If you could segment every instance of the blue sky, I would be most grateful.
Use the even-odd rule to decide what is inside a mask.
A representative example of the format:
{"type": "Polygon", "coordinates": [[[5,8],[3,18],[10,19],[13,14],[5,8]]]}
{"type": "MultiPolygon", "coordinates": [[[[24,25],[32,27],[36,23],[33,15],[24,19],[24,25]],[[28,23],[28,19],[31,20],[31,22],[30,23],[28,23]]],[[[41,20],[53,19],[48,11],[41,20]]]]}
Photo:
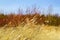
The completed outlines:
{"type": "Polygon", "coordinates": [[[60,13],[60,0],[0,0],[0,11],[4,10],[4,12],[12,12],[17,11],[18,8],[21,8],[25,10],[26,8],[31,7],[34,5],[36,5],[38,8],[47,10],[48,6],[51,5],[52,5],[54,12],[59,13],[60,13]]]}

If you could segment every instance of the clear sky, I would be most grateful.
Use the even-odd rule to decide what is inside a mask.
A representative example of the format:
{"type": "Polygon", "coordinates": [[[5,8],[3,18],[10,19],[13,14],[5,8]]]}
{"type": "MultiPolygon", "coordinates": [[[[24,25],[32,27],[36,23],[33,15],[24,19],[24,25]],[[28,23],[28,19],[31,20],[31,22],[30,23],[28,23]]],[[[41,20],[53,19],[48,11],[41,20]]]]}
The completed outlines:
{"type": "Polygon", "coordinates": [[[0,0],[0,11],[4,10],[4,12],[9,12],[13,11],[13,12],[17,10],[19,7],[23,9],[25,9],[29,7],[33,7],[31,6],[35,5],[40,8],[42,9],[46,8],[44,9],[46,10],[50,4],[51,6],[52,4],[54,12],[59,13],[60,13],[60,0],[0,0]]]}

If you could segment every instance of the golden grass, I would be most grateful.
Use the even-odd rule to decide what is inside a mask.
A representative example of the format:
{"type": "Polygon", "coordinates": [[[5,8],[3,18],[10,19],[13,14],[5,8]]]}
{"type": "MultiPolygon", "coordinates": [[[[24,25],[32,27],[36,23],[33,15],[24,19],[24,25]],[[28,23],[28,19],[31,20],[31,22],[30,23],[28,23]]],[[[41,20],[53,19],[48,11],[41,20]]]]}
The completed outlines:
{"type": "Polygon", "coordinates": [[[0,28],[0,40],[60,40],[60,27],[54,27],[56,26],[51,27],[53,26],[43,25],[37,25],[30,22],[31,23],[24,24],[26,25],[21,24],[16,27],[6,27],[6,24],[5,26],[0,28]]]}

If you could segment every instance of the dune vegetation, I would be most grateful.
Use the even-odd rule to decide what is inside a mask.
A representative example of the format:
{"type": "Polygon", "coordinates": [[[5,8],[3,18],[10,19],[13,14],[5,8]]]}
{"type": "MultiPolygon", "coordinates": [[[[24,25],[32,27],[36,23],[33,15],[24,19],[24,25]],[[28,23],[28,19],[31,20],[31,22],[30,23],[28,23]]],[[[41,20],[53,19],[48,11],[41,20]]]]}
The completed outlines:
{"type": "Polygon", "coordinates": [[[0,40],[60,40],[60,16],[56,15],[50,15],[52,14],[45,15],[40,13],[36,11],[32,12],[28,12],[27,14],[20,13],[14,14],[7,14],[9,15],[4,14],[0,14],[0,40]]]}

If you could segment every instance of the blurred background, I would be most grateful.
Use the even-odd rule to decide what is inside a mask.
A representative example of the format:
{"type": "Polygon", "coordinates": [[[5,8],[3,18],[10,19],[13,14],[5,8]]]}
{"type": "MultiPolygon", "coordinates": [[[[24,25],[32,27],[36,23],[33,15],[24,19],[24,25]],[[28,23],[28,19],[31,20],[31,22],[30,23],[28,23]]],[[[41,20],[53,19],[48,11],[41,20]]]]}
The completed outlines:
{"type": "Polygon", "coordinates": [[[3,13],[7,14],[11,12],[16,12],[17,14],[18,9],[20,9],[24,11],[22,12],[27,11],[25,10],[29,8],[32,9],[33,7],[37,7],[35,8],[40,9],[38,10],[44,12],[44,14],[47,14],[47,12],[51,11],[52,13],[50,14],[60,14],[60,0],[0,0],[0,12],[5,12],[3,13]],[[48,11],[48,10],[49,10],[50,11],[48,11]]]}

